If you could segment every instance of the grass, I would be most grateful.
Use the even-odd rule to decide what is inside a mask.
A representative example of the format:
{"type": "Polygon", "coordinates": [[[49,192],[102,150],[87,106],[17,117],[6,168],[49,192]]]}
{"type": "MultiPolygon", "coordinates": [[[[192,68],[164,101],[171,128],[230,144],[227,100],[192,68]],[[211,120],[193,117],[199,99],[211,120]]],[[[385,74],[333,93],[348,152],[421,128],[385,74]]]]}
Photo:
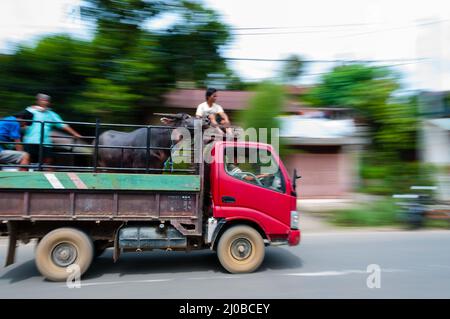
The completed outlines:
{"type": "MultiPolygon", "coordinates": [[[[392,198],[384,198],[379,200],[361,204],[353,208],[331,211],[326,214],[328,221],[337,226],[356,227],[404,227],[408,228],[411,226],[405,220],[400,217],[400,208],[392,198]]],[[[450,229],[450,220],[441,220],[426,218],[421,228],[427,228],[450,229]]]]}
{"type": "Polygon", "coordinates": [[[388,195],[396,193],[404,193],[409,191],[412,185],[430,186],[434,185],[434,175],[437,168],[431,165],[414,162],[396,162],[387,164],[386,162],[382,162],[375,164],[369,164],[363,162],[360,168],[362,183],[358,191],[364,193],[379,195],[388,195]]]}
{"type": "Polygon", "coordinates": [[[450,229],[450,221],[448,220],[429,219],[425,221],[425,227],[430,228],[450,229]]]}
{"type": "Polygon", "coordinates": [[[392,199],[383,199],[378,201],[366,203],[350,209],[332,211],[329,215],[329,220],[332,224],[340,226],[354,226],[365,227],[388,226],[398,226],[402,224],[398,218],[399,208],[392,199]]]}

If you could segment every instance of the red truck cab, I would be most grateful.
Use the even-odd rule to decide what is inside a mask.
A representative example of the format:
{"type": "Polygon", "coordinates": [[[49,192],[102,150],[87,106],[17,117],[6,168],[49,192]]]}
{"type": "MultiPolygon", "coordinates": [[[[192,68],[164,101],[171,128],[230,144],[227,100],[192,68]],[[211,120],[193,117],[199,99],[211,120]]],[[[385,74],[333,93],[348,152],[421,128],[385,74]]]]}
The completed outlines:
{"type": "Polygon", "coordinates": [[[296,209],[296,195],[295,188],[282,162],[271,145],[253,142],[220,141],[215,143],[211,153],[210,182],[210,194],[212,201],[212,212],[215,219],[221,220],[224,225],[241,224],[246,224],[257,230],[264,239],[266,245],[278,245],[283,244],[298,245],[300,240],[300,231],[298,227],[298,213],[296,209]]]}

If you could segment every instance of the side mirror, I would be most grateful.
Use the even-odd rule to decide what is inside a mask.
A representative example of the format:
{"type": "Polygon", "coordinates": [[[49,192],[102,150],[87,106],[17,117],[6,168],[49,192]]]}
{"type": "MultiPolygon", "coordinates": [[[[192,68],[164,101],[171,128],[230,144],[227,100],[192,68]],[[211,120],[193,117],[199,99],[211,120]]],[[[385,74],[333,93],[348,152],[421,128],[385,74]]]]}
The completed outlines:
{"type": "Polygon", "coordinates": [[[293,172],[292,185],[294,191],[296,191],[296,180],[301,178],[301,176],[299,175],[297,175],[297,169],[295,168],[293,172]]]}

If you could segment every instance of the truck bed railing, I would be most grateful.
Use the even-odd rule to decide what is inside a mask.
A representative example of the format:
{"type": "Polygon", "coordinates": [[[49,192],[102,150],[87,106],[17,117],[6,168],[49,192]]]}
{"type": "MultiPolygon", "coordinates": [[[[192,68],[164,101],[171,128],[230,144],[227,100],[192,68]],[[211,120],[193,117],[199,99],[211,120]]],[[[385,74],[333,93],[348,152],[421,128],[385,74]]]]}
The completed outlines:
{"type": "MultiPolygon", "coordinates": [[[[171,161],[174,149],[174,143],[169,147],[156,146],[152,145],[151,136],[152,130],[157,129],[163,129],[172,131],[178,128],[174,126],[154,125],[118,124],[114,123],[101,123],[97,120],[95,123],[89,122],[83,122],[65,121],[61,122],[49,121],[19,120],[22,122],[39,123],[41,126],[40,132],[39,157],[37,161],[28,165],[12,164],[0,164],[0,169],[9,168],[27,168],[33,171],[43,171],[47,170],[62,171],[101,172],[109,171],[120,172],[122,171],[138,173],[165,173],[200,174],[200,163],[195,163],[194,158],[195,152],[202,152],[202,143],[196,143],[200,149],[194,147],[194,140],[193,138],[190,147],[184,147],[182,152],[190,152],[190,156],[191,162],[179,167],[161,168],[152,168],[150,161],[150,151],[155,150],[171,151],[171,154],[168,161],[171,161]],[[147,140],[145,146],[116,145],[99,145],[99,137],[102,132],[111,129],[121,130],[124,132],[131,130],[139,129],[140,128],[147,128],[147,140]],[[83,133],[88,131],[92,133],[79,138],[90,143],[80,143],[76,141],[74,137],[57,134],[52,134],[53,143],[44,143],[44,132],[46,124],[66,124],[82,128],[83,133]],[[99,166],[99,149],[117,149],[121,150],[121,167],[99,166]],[[127,163],[123,163],[125,151],[138,151],[145,150],[145,164],[140,167],[127,167],[127,163]],[[44,147],[52,148],[52,155],[55,159],[59,157],[57,162],[63,162],[63,164],[57,163],[50,165],[44,163],[44,147]],[[77,156],[78,162],[84,159],[83,165],[71,165],[70,161],[64,161],[64,157],[70,157],[73,162],[77,156]],[[75,143],[54,143],[58,139],[72,139],[75,143]]],[[[5,145],[35,145],[38,143],[32,143],[0,141],[0,145],[5,149],[5,145]]],[[[193,132],[194,128],[184,128],[193,132]]],[[[9,120],[1,119],[1,121],[15,121],[9,120]]]]}

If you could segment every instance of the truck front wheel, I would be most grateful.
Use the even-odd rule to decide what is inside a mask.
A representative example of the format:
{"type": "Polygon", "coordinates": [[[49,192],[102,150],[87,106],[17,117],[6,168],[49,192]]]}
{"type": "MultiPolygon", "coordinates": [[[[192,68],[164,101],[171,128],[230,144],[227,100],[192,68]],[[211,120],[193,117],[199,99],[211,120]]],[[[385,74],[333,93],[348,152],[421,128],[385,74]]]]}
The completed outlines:
{"type": "Polygon", "coordinates": [[[79,272],[80,277],[88,269],[93,259],[94,253],[94,247],[90,238],[84,232],[71,228],[60,228],[50,232],[42,238],[37,247],[35,260],[38,269],[43,276],[49,280],[54,281],[65,281],[72,273],[72,276],[78,276],[75,272],[79,272]],[[69,272],[67,268],[72,265],[78,265],[69,272]]]}
{"type": "Polygon", "coordinates": [[[218,241],[217,252],[220,263],[229,273],[249,273],[255,271],[261,264],[264,258],[265,250],[263,239],[259,233],[254,228],[247,226],[233,226],[225,231],[218,241]]]}

